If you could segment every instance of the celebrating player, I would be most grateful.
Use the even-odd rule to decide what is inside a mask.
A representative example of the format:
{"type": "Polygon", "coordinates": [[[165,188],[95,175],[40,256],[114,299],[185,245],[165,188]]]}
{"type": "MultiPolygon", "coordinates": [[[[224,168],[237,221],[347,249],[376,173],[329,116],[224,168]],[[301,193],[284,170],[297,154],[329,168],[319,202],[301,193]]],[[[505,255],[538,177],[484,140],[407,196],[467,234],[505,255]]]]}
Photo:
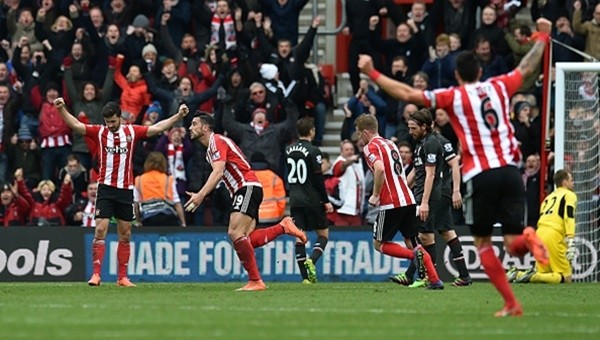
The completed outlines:
{"type": "Polygon", "coordinates": [[[355,124],[357,133],[365,144],[364,151],[365,158],[374,176],[373,192],[369,200],[370,206],[381,207],[373,227],[373,243],[376,250],[384,254],[395,257],[415,260],[419,274],[423,278],[426,272],[429,282],[428,289],[443,289],[443,284],[438,276],[429,254],[419,244],[417,247],[416,201],[408,185],[398,150],[394,143],[379,136],[377,119],[373,115],[363,114],[356,119],[355,124]],[[392,241],[399,230],[402,234],[409,250],[392,241]]]}
{"type": "MultiPolygon", "coordinates": [[[[186,192],[191,196],[184,206],[187,212],[194,212],[206,197],[214,190],[218,183],[222,180],[232,197],[232,210],[228,230],[228,235],[244,268],[248,272],[249,282],[237,291],[256,291],[265,290],[267,287],[261,278],[256,262],[254,248],[260,247],[270,242],[280,235],[284,233],[294,236],[304,243],[307,241],[305,234],[297,228],[290,217],[286,217],[278,224],[267,228],[255,229],[258,218],[258,210],[263,198],[262,186],[239,147],[230,139],[222,135],[214,133],[215,122],[213,117],[207,113],[196,112],[189,129],[191,140],[196,139],[207,148],[206,156],[213,169],[205,184],[198,193],[186,192]]],[[[289,105],[286,109],[292,109],[289,105]]]]}
{"type": "Polygon", "coordinates": [[[304,117],[297,121],[297,129],[299,136],[299,141],[289,146],[286,150],[288,169],[289,197],[291,215],[299,228],[303,230],[315,230],[318,240],[314,243],[312,255],[307,259],[305,244],[302,240],[297,239],[295,249],[297,262],[304,284],[316,283],[317,279],[315,264],[321,256],[327,244],[329,235],[326,213],[333,212],[333,207],[328,198],[321,169],[322,158],[320,149],[312,144],[315,134],[314,122],[312,118],[304,117]]]}
{"type": "Polygon", "coordinates": [[[177,114],[152,126],[145,126],[121,124],[122,113],[118,104],[114,102],[108,102],[103,108],[101,113],[106,125],[87,125],[81,122],[68,112],[63,98],[57,98],[54,102],[55,107],[59,110],[62,118],[72,131],[85,135],[97,148],[91,151],[99,154],[99,172],[95,214],[96,218],[95,236],[92,245],[93,274],[88,282],[89,286],[99,286],[101,282],[100,273],[105,250],[105,241],[110,218],[115,216],[117,220],[118,242],[117,252],[118,268],[117,286],[135,287],[127,277],[127,267],[130,255],[130,246],[131,224],[134,218],[133,197],[133,177],[132,158],[136,141],[157,135],[169,129],[180,119],[186,116],[189,110],[185,104],[181,105],[177,114]]]}
{"type": "Polygon", "coordinates": [[[522,308],[516,299],[508,282],[502,265],[494,253],[491,238],[494,224],[500,221],[507,251],[512,255],[522,256],[529,250],[540,263],[547,264],[549,260],[546,248],[531,227],[523,229],[522,224],[524,213],[524,190],[517,165],[521,156],[509,115],[509,99],[521,85],[523,77],[528,77],[539,64],[549,37],[551,22],[541,17],[537,22],[539,31],[534,45],[513,72],[480,82],[482,71],[479,60],[473,51],[460,52],[456,58],[456,76],[459,86],[447,89],[432,91],[421,91],[382,75],[374,69],[371,57],[363,54],[359,60],[359,68],[389,94],[400,100],[432,108],[442,108],[448,112],[453,127],[463,146],[463,179],[467,185],[466,204],[466,222],[470,226],[484,269],[490,280],[503,297],[505,306],[494,315],[499,317],[523,315],[522,308]]]}

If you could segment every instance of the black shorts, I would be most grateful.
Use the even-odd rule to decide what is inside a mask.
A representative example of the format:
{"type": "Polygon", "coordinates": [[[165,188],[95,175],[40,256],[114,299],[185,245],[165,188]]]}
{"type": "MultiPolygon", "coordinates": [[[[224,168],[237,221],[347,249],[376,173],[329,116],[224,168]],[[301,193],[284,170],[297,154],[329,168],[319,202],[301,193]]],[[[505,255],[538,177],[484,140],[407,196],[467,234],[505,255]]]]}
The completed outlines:
{"type": "Polygon", "coordinates": [[[329,225],[326,216],[325,210],[323,206],[315,206],[313,207],[291,207],[290,212],[295,224],[302,230],[306,231],[327,229],[329,225]]]}
{"type": "Polygon", "coordinates": [[[237,211],[249,216],[258,222],[259,214],[259,208],[261,203],[263,199],[263,192],[262,187],[253,185],[244,186],[239,189],[235,193],[232,200],[232,211],[237,211]]]}
{"type": "Polygon", "coordinates": [[[102,219],[115,217],[120,220],[130,222],[135,219],[133,200],[133,190],[129,189],[121,189],[99,183],[97,193],[95,211],[95,216],[102,219]]]}
{"type": "Polygon", "coordinates": [[[416,218],[417,229],[419,233],[432,233],[435,231],[434,226],[434,222],[437,218],[438,209],[440,201],[438,200],[429,200],[429,212],[428,217],[426,221],[422,221],[418,214],[418,208],[415,212],[416,218]]]}
{"type": "Polygon", "coordinates": [[[384,210],[380,210],[373,226],[373,238],[376,240],[381,242],[392,241],[399,230],[405,239],[413,239],[418,235],[416,223],[416,204],[404,207],[396,208],[384,210]]]}
{"type": "Polygon", "coordinates": [[[448,231],[453,230],[453,221],[451,208],[452,204],[452,198],[442,195],[441,199],[433,208],[430,204],[430,210],[432,207],[434,212],[433,219],[429,219],[426,228],[431,233],[435,231],[442,233],[448,231]]]}
{"type": "Polygon", "coordinates": [[[466,182],[466,191],[463,208],[466,222],[474,236],[491,236],[493,231],[493,225],[497,223],[502,224],[502,234],[521,234],[523,229],[525,192],[519,169],[513,166],[506,166],[485,171],[466,182]]]}

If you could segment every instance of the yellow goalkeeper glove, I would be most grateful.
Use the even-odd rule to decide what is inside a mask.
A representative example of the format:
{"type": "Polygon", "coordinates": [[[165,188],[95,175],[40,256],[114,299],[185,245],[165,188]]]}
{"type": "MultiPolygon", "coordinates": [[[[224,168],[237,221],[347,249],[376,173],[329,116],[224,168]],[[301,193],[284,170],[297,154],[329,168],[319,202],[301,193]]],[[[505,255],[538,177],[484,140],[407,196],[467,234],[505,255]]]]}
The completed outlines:
{"type": "Polygon", "coordinates": [[[570,262],[572,262],[575,257],[576,253],[576,249],[574,237],[568,237],[567,240],[567,247],[566,259],[570,262]]]}

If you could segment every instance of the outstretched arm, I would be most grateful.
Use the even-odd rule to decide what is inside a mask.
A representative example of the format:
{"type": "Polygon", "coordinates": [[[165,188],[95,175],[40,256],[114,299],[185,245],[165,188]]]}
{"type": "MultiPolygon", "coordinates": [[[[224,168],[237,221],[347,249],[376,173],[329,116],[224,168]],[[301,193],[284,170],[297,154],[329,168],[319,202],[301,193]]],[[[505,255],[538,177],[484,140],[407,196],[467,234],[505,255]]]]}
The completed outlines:
{"type": "Polygon", "coordinates": [[[153,125],[148,128],[147,136],[150,137],[157,135],[166,131],[172,127],[177,121],[184,118],[189,112],[189,108],[183,103],[179,108],[178,113],[153,125]]]}
{"type": "Polygon", "coordinates": [[[549,36],[552,25],[550,21],[544,18],[539,18],[536,22],[537,27],[539,34],[537,38],[535,43],[531,49],[523,58],[519,64],[516,69],[520,71],[524,79],[531,74],[538,67],[543,55],[545,47],[549,40],[549,36]]]}
{"type": "Polygon", "coordinates": [[[54,101],[54,105],[58,110],[62,118],[70,129],[79,133],[80,134],[84,135],[86,130],[85,125],[76,118],[72,114],[68,112],[63,98],[59,97],[54,101]]]}
{"type": "Polygon", "coordinates": [[[222,178],[225,170],[226,162],[224,161],[217,161],[211,164],[213,169],[206,182],[203,186],[198,193],[185,192],[192,197],[185,203],[184,207],[186,211],[190,212],[194,212],[198,207],[204,200],[215,188],[219,182],[222,178]]]}
{"type": "Polygon", "coordinates": [[[375,82],[381,89],[394,98],[404,102],[409,102],[419,106],[424,106],[425,104],[424,97],[421,91],[413,88],[403,83],[399,82],[384,75],[375,69],[373,63],[371,56],[363,54],[359,56],[358,66],[362,73],[369,76],[373,82],[375,82]]]}

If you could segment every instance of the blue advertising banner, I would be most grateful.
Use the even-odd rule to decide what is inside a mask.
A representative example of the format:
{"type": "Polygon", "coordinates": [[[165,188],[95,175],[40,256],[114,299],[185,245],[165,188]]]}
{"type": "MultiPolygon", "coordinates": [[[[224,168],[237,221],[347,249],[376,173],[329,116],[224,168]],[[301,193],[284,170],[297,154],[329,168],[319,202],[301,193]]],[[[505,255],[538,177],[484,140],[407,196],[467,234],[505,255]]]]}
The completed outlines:
{"type": "MultiPolygon", "coordinates": [[[[146,229],[143,233],[135,231],[132,237],[128,275],[134,282],[166,282],[239,281],[247,280],[247,276],[225,232],[189,232],[151,233],[146,229]]],[[[372,244],[372,232],[365,230],[360,231],[352,230],[333,233],[325,251],[317,264],[320,281],[387,281],[387,276],[404,271],[408,266],[408,261],[389,257],[375,251],[372,244]]],[[[274,241],[256,250],[257,264],[265,281],[300,281],[301,277],[295,258],[295,242],[293,238],[283,235],[274,241]]],[[[115,234],[109,234],[106,240],[106,254],[101,276],[104,281],[116,280],[117,268],[117,251],[118,241],[115,234]]],[[[86,251],[86,274],[91,276],[91,251],[86,251]]],[[[87,233],[85,242],[88,248],[94,236],[87,233]]],[[[312,252],[310,241],[307,246],[308,253],[312,252]]]]}

